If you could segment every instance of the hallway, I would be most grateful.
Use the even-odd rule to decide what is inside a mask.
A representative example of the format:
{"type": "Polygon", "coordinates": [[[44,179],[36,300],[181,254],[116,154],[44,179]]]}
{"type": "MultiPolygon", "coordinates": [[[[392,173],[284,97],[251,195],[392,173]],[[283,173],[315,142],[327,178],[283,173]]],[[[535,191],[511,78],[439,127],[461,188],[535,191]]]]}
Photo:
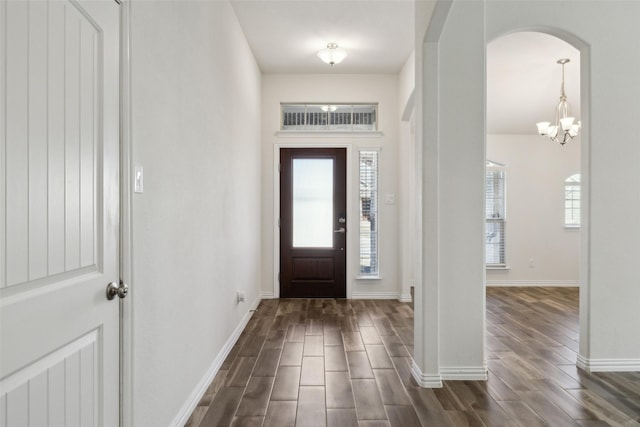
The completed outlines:
{"type": "Polygon", "coordinates": [[[442,426],[484,425],[489,426],[607,426],[640,426],[640,373],[589,374],[575,367],[578,333],[578,293],[576,288],[487,288],[487,338],[489,377],[488,382],[446,381],[442,389],[425,389],[417,387],[410,374],[413,333],[413,311],[408,304],[390,300],[263,300],[188,422],[187,427],[250,426],[442,426]]]}

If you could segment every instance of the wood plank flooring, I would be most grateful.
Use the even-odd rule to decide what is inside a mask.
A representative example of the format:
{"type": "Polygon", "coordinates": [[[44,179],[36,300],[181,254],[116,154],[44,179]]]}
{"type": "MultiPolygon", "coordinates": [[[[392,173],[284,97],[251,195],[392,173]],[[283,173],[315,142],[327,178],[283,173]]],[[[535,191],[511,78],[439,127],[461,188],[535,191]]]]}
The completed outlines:
{"type": "Polygon", "coordinates": [[[587,373],[575,367],[578,344],[578,290],[574,288],[487,288],[487,336],[489,381],[446,381],[442,389],[424,389],[417,386],[410,373],[413,344],[413,312],[409,304],[386,300],[333,300],[329,299],[263,300],[188,422],[187,427],[240,426],[314,426],[361,427],[388,426],[579,426],[590,427],[613,426],[640,426],[640,373],[587,373]]]}

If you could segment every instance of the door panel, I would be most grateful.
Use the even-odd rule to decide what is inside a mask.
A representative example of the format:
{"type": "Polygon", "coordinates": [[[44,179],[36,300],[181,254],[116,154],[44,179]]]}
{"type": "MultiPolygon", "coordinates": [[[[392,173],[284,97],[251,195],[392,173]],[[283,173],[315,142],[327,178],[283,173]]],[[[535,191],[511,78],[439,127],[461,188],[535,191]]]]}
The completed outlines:
{"type": "Polygon", "coordinates": [[[281,171],[280,188],[280,296],[284,298],[295,297],[323,297],[342,298],[346,297],[346,149],[342,148],[282,148],[280,154],[281,171]]]}
{"type": "Polygon", "coordinates": [[[10,0],[0,4],[3,83],[2,128],[1,184],[0,306],[1,336],[0,363],[0,408],[7,426],[36,425],[118,425],[119,383],[119,302],[106,299],[106,283],[118,280],[119,162],[119,6],[112,0],[77,1],[73,0],[10,0]]]}

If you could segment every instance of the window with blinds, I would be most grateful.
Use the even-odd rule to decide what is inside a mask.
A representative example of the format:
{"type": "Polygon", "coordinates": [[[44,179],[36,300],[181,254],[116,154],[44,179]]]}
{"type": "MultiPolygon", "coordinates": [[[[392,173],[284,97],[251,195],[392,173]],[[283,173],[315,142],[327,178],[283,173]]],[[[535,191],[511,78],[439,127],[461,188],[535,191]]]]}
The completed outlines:
{"type": "Polygon", "coordinates": [[[506,170],[504,166],[494,162],[486,161],[485,190],[485,215],[486,229],[485,252],[485,262],[487,266],[494,267],[499,267],[506,266],[505,255],[505,238],[506,196],[505,188],[506,174],[506,170]]]}
{"type": "Polygon", "coordinates": [[[359,156],[359,177],[360,225],[359,229],[360,241],[360,276],[365,277],[370,276],[375,277],[379,275],[378,231],[378,169],[379,151],[360,151],[359,156]]]}
{"type": "Polygon", "coordinates": [[[580,192],[581,184],[581,178],[580,174],[574,174],[565,180],[565,227],[572,228],[576,228],[580,227],[580,210],[581,190],[580,192]]]}
{"type": "Polygon", "coordinates": [[[281,104],[281,130],[300,131],[373,131],[377,130],[377,104],[281,104]]]}

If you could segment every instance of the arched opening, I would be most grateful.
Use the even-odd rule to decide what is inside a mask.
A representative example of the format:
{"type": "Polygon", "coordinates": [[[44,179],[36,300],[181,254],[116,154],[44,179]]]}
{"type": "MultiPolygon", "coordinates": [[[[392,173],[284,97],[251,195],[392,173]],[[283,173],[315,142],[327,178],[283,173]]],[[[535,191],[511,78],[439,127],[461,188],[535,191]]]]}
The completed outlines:
{"type": "MultiPolygon", "coordinates": [[[[554,108],[558,103],[563,89],[572,110],[572,116],[583,121],[588,111],[581,111],[582,96],[581,89],[581,51],[567,41],[573,38],[551,35],[546,30],[532,31],[526,30],[499,36],[487,43],[486,58],[486,158],[507,165],[505,177],[505,206],[502,242],[486,242],[487,246],[504,248],[499,263],[486,259],[486,286],[499,292],[499,286],[521,287],[517,291],[528,292],[525,287],[569,287],[560,291],[577,302],[578,292],[582,301],[588,289],[588,278],[584,276],[580,253],[588,249],[588,236],[584,235],[575,219],[576,210],[569,212],[571,225],[567,225],[567,177],[577,174],[588,175],[582,156],[588,153],[583,135],[577,135],[564,145],[539,135],[536,126],[536,122],[547,121],[555,124],[554,108]],[[570,60],[565,66],[564,75],[557,61],[566,58],[570,60]],[[561,89],[561,80],[566,81],[561,89]]],[[[585,322],[575,323],[573,336],[566,345],[573,349],[564,355],[574,364],[577,359],[572,352],[578,353],[578,338],[585,322]]],[[[488,351],[496,346],[490,329],[487,333],[488,351]]],[[[584,316],[585,307],[580,304],[580,319],[584,316]]],[[[572,208],[578,203],[572,193],[572,208]]],[[[486,292],[490,299],[493,292],[486,292]]]]}

